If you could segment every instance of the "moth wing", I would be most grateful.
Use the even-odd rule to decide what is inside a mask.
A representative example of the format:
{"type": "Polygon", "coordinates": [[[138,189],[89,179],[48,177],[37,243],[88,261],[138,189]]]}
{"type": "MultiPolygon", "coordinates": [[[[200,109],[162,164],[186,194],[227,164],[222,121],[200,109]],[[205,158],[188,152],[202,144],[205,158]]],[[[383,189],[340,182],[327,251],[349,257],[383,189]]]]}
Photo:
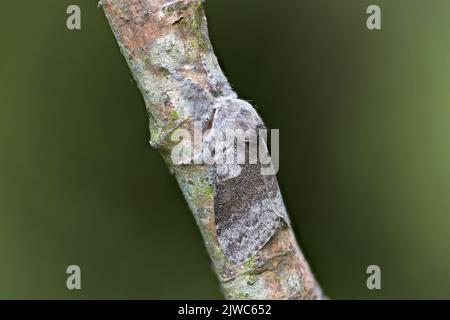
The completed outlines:
{"type": "Polygon", "coordinates": [[[226,257],[234,263],[242,263],[264,247],[271,239],[282,222],[289,224],[288,216],[285,210],[276,177],[261,175],[261,165],[244,164],[246,165],[217,165],[215,177],[214,204],[218,241],[226,257]]]}
{"type": "MultiPolygon", "coordinates": [[[[282,222],[289,223],[275,174],[271,175],[263,175],[261,170],[265,167],[261,163],[251,164],[249,160],[250,147],[245,149],[246,157],[246,164],[215,164],[214,185],[214,207],[218,241],[226,257],[236,263],[242,263],[266,245],[273,236],[282,222]]],[[[264,128],[263,122],[254,109],[248,102],[238,99],[223,98],[218,100],[212,126],[215,131],[223,134],[226,129],[239,129],[243,130],[264,128]]],[[[225,150],[226,154],[238,152],[235,148],[235,143],[227,140],[225,144],[225,150]]],[[[260,151],[265,151],[268,155],[267,143],[263,138],[259,145],[260,151]]],[[[251,140],[246,140],[247,146],[251,144],[251,140]]],[[[222,156],[219,151],[218,158],[222,156]]]]}

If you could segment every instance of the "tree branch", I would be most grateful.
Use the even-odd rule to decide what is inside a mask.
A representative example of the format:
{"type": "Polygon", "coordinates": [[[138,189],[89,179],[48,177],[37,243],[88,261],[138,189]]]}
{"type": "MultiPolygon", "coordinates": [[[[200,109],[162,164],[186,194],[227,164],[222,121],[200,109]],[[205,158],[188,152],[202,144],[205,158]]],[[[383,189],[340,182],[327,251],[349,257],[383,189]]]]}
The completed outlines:
{"type": "Polygon", "coordinates": [[[182,128],[192,130],[195,119],[210,119],[211,108],[201,108],[202,101],[214,101],[221,97],[230,97],[235,95],[220,67],[209,39],[206,19],[201,0],[102,0],[104,10],[121,50],[144,97],[150,120],[151,145],[158,149],[176,178],[200,229],[201,233],[226,297],[232,299],[321,299],[322,294],[298,246],[289,223],[279,225],[268,242],[243,263],[234,262],[228,258],[218,240],[215,200],[217,201],[216,185],[213,166],[209,165],[175,165],[170,157],[174,144],[169,137],[175,129],[182,128]]]}

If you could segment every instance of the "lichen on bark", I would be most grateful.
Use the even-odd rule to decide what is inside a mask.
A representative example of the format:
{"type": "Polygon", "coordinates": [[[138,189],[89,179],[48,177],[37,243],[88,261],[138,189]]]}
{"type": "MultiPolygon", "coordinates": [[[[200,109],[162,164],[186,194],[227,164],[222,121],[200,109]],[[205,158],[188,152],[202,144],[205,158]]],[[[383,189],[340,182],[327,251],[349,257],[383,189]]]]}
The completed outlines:
{"type": "Polygon", "coordinates": [[[210,116],[208,107],[219,97],[236,96],[220,67],[209,39],[207,24],[202,0],[103,0],[102,4],[106,15],[121,50],[143,95],[150,120],[151,145],[159,150],[171,171],[175,176],[198,225],[226,298],[235,299],[321,299],[322,294],[298,246],[294,235],[289,225],[281,226],[269,242],[244,263],[234,263],[227,258],[218,242],[214,206],[214,174],[212,165],[173,165],[170,155],[174,144],[170,138],[171,133],[180,127],[192,131],[194,121],[207,121],[210,116]]]}

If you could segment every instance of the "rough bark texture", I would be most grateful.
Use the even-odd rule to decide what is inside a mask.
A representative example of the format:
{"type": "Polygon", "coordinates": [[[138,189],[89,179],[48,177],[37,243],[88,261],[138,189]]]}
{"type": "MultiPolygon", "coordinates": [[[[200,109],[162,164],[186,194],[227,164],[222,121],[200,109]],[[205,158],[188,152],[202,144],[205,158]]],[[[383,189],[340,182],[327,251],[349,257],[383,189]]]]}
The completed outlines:
{"type": "Polygon", "coordinates": [[[123,54],[144,97],[150,120],[151,145],[159,150],[176,178],[200,229],[225,295],[228,299],[321,299],[322,294],[298,246],[289,224],[280,224],[270,241],[243,263],[235,263],[226,257],[218,241],[215,216],[214,169],[208,165],[173,165],[170,155],[174,145],[169,136],[177,127],[192,130],[194,119],[207,119],[206,110],[199,108],[199,99],[212,100],[234,94],[218,63],[209,39],[206,19],[201,0],[103,0],[102,5],[123,54]]]}

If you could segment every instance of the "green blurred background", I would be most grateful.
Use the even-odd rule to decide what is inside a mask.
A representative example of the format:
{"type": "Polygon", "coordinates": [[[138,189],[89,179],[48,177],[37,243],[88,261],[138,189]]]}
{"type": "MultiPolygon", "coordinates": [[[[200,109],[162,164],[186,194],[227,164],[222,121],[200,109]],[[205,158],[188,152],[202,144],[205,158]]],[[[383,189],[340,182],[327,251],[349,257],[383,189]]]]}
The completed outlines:
{"type": "MultiPolygon", "coordinates": [[[[281,164],[279,179],[298,239],[320,283],[331,298],[450,298],[450,18],[449,0],[412,0],[382,1],[350,0],[207,0],[207,9],[212,40],[228,77],[241,96],[254,102],[270,127],[281,129],[281,164]],[[367,31],[365,10],[371,3],[382,6],[382,31],[367,31]],[[366,287],[366,268],[373,263],[382,266],[382,291],[369,291],[366,287]]],[[[148,146],[147,117],[142,100],[96,0],[30,0],[26,1],[1,1],[0,8],[0,298],[155,298],[206,299],[222,297],[198,231],[176,183],[156,151],[148,146]],[[82,268],[82,291],[67,291],[65,267],[75,263],[82,268]],[[82,8],[82,31],[66,30],[66,7],[76,3],[82,8]]]]}

